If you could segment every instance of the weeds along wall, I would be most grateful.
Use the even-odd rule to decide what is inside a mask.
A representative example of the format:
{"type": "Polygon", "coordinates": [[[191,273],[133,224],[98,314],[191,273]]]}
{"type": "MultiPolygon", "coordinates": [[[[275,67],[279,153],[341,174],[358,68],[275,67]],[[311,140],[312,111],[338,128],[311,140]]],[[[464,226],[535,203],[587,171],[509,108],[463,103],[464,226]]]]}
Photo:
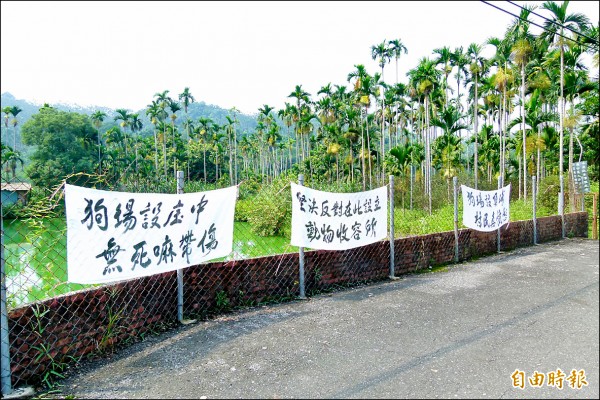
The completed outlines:
{"type": "MultiPolygon", "coordinates": [[[[8,310],[8,325],[10,348],[10,362],[13,386],[47,383],[83,358],[101,355],[142,339],[150,333],[164,331],[178,324],[176,271],[109,285],[81,290],[8,310]]],[[[288,253],[278,255],[208,263],[183,269],[184,294],[184,314],[190,318],[205,318],[239,308],[297,299],[299,253],[288,253]]],[[[382,241],[363,247],[341,251],[306,251],[305,256],[306,295],[313,295],[349,286],[388,279],[390,268],[390,241],[382,241]]],[[[394,263],[396,276],[455,261],[455,237],[453,231],[394,239],[394,263]]],[[[462,228],[458,233],[460,261],[497,252],[498,232],[485,233],[462,228]]],[[[509,223],[500,229],[501,250],[510,250],[518,247],[531,245],[533,241],[533,220],[524,220],[509,223]]],[[[562,239],[562,224],[560,216],[537,218],[538,243],[562,239]]],[[[565,224],[568,237],[588,237],[588,216],[586,212],[565,214],[565,224]]]]}

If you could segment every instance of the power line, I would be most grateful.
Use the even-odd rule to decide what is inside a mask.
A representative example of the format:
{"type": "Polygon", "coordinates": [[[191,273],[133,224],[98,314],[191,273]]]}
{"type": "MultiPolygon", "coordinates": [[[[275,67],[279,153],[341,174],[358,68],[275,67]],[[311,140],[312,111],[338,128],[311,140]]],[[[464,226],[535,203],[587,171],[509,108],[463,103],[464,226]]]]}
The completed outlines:
{"type": "Polygon", "coordinates": [[[513,2],[514,1],[507,0],[508,3],[515,5],[515,6],[528,11],[532,14],[537,16],[548,22],[549,22],[561,28],[567,29],[568,30],[578,35],[588,39],[597,44],[598,44],[598,40],[595,39],[585,35],[584,34],[569,27],[556,22],[541,15],[533,11],[513,2]]]}
{"type": "MultiPolygon", "coordinates": [[[[482,0],[481,0],[482,2],[499,10],[508,14],[525,22],[527,22],[540,28],[545,31],[550,32],[551,32],[551,31],[542,26],[537,24],[534,22],[530,21],[501,8],[486,1],[482,0]]],[[[552,32],[561,37],[583,46],[591,50],[597,50],[592,47],[586,44],[583,44],[576,41],[575,40],[556,32],[552,32]]]]}

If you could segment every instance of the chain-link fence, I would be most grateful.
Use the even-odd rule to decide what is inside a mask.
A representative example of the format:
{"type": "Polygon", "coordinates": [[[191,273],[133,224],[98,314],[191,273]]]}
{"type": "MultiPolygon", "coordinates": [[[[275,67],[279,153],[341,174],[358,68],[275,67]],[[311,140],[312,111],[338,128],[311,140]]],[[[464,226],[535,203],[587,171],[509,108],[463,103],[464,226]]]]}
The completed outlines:
{"type": "MultiPolygon", "coordinates": [[[[472,185],[468,180],[439,179],[433,187],[432,202],[417,183],[398,178],[389,180],[389,193],[388,236],[386,240],[346,250],[309,250],[290,245],[291,215],[290,182],[299,178],[287,176],[264,185],[250,180],[239,183],[236,205],[232,253],[226,257],[179,270],[108,284],[78,284],[67,281],[67,228],[62,184],[49,191],[23,183],[2,181],[2,367],[3,393],[25,384],[50,386],[81,360],[98,356],[188,321],[202,319],[241,308],[290,300],[397,276],[409,272],[428,270],[438,265],[572,235],[588,236],[587,213],[568,213],[562,218],[556,215],[556,193],[552,192],[547,201],[539,202],[540,194],[520,201],[514,190],[511,195],[509,223],[494,231],[484,232],[466,228],[462,223],[463,208],[459,185],[472,185]]],[[[143,181],[108,178],[102,175],[77,174],[67,178],[64,183],[117,192],[154,193],[188,193],[212,190],[218,187],[174,180],[143,181]]],[[[307,187],[338,193],[360,192],[362,188],[352,184],[303,182],[307,187]]],[[[485,182],[478,190],[498,189],[497,182],[485,182]]]]}

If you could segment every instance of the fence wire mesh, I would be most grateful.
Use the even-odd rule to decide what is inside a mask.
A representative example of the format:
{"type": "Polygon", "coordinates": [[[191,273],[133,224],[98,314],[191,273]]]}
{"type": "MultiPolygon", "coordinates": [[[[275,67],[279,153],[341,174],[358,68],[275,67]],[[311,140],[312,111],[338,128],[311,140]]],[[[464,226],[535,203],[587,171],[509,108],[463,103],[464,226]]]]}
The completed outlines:
{"type": "MultiPolygon", "coordinates": [[[[2,237],[3,285],[6,289],[7,323],[11,382],[14,387],[27,384],[50,386],[81,360],[105,355],[119,347],[141,340],[147,335],[170,329],[178,324],[178,284],[176,271],[108,284],[75,284],[67,281],[66,219],[62,184],[48,191],[22,182],[9,181],[2,175],[2,237]]],[[[296,181],[298,176],[289,175],[264,185],[249,179],[240,183],[235,215],[233,250],[228,257],[182,269],[184,319],[204,319],[237,309],[295,299],[302,293],[299,271],[300,256],[298,247],[290,245],[291,215],[290,181],[296,181]]],[[[519,200],[520,193],[512,191],[510,223],[498,232],[478,232],[465,228],[459,216],[456,233],[454,223],[454,190],[452,181],[439,177],[434,181],[431,208],[422,183],[401,177],[394,180],[394,218],[393,222],[394,275],[427,270],[438,265],[511,248],[533,242],[532,198],[519,200]]],[[[304,289],[307,296],[388,278],[390,274],[390,236],[386,240],[353,249],[336,251],[306,249],[304,255],[304,289]]],[[[111,191],[145,193],[177,193],[176,179],[156,180],[84,174],[77,174],[66,178],[65,183],[111,191]]],[[[560,219],[543,220],[545,216],[556,215],[556,189],[547,183],[537,203],[539,241],[557,238],[551,233],[560,230],[560,219]]],[[[306,186],[323,191],[345,193],[362,191],[361,185],[306,182],[306,186]]],[[[183,189],[185,193],[216,189],[217,185],[186,181],[183,189]]],[[[490,181],[480,183],[479,190],[495,190],[498,184],[490,181]]],[[[458,216],[462,215],[462,201],[458,201],[458,216]]],[[[466,178],[457,184],[473,185],[466,178]]],[[[382,178],[380,186],[388,184],[382,178]]]]}

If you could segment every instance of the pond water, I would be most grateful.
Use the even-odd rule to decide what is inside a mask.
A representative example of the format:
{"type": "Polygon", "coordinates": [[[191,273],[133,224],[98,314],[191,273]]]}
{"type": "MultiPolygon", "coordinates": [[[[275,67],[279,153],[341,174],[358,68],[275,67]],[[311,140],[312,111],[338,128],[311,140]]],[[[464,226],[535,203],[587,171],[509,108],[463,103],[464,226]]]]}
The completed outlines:
{"type": "MultiPolygon", "coordinates": [[[[66,222],[64,218],[48,218],[35,220],[4,220],[4,248],[8,309],[14,308],[26,303],[38,301],[85,288],[96,287],[101,285],[86,285],[70,283],[67,280],[66,241],[66,222]]],[[[234,231],[233,252],[228,256],[214,261],[236,260],[284,253],[297,252],[298,248],[289,244],[289,239],[282,237],[260,237],[253,234],[248,223],[244,222],[235,222],[234,231]]]]}

